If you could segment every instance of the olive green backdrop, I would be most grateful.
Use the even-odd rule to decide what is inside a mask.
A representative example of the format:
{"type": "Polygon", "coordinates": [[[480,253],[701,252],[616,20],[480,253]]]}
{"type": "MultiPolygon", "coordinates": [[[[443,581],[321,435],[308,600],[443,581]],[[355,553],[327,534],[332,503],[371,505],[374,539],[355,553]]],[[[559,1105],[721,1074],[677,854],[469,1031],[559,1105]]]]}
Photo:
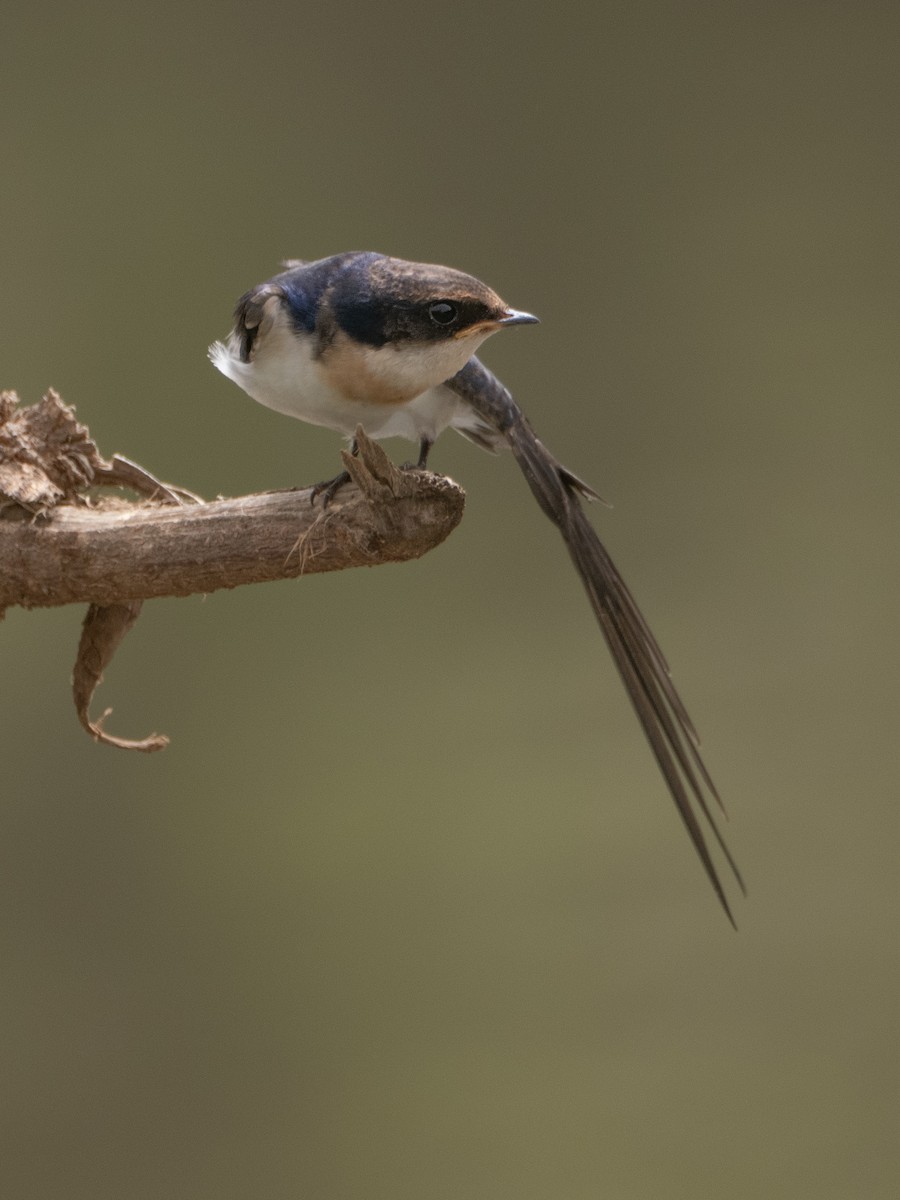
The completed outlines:
{"type": "Polygon", "coordinates": [[[448,543],[418,563],[148,605],[97,697],[121,735],[168,731],[172,747],[150,758],[95,746],[77,727],[68,692],[80,611],[10,612],[0,629],[4,681],[0,839],[2,1193],[21,1200],[593,1200],[895,1197],[897,1193],[898,815],[898,90],[899,9],[890,3],[291,4],[38,5],[4,13],[1,45],[2,383],[31,402],[56,385],[100,442],[209,497],[315,481],[336,469],[338,438],[257,407],[206,363],[206,344],[227,330],[234,298],[293,257],[365,247],[468,269],[544,322],[494,338],[483,355],[514,391],[546,442],[615,504],[594,516],[667,651],[732,814],[727,836],[751,886],[734,934],[715,904],[628,706],[561,545],[508,458],[493,459],[448,433],[432,461],[467,487],[468,515],[448,543]]]}

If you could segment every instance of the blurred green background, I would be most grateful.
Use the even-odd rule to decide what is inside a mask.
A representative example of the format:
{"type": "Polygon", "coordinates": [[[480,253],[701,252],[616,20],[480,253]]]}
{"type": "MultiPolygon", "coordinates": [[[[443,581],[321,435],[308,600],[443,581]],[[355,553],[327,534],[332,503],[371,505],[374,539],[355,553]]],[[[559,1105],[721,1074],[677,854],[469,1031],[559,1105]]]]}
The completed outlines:
{"type": "Polygon", "coordinates": [[[898,671],[896,658],[899,10],[895,4],[560,3],[46,5],[5,12],[2,39],[2,373],[28,403],[55,385],[101,444],[209,497],[312,482],[336,470],[338,438],[257,407],[206,362],[206,344],[226,332],[235,297],[292,257],[366,247],[470,270],[544,323],[494,338],[483,357],[511,387],[547,444],[616,505],[594,517],[668,653],[732,815],[727,836],[751,886],[734,934],[719,911],[633,718],[563,549],[508,458],[495,460],[448,433],[431,460],[468,489],[467,518],[447,544],[418,563],[148,605],[94,702],[124,737],[166,730],[172,747],[150,758],[95,746],[77,727],[68,690],[80,611],[11,611],[0,629],[5,684],[0,892],[2,940],[2,1193],[20,1200],[289,1200],[895,1197],[898,1193],[898,671]]]}

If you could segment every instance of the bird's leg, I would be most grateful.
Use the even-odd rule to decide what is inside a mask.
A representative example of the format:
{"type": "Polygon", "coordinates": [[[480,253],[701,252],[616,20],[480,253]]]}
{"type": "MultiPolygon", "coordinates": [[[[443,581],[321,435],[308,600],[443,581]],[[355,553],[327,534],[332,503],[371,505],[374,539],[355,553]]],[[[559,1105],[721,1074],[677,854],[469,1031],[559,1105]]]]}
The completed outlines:
{"type": "MultiPolygon", "coordinates": [[[[311,488],[310,503],[314,504],[316,499],[321,495],[323,508],[327,508],[330,504],[339,488],[345,483],[349,482],[351,478],[347,470],[343,470],[332,478],[318,483],[311,488]]],[[[355,438],[352,438],[349,448],[350,454],[355,458],[358,454],[358,446],[355,438]]]]}
{"type": "Polygon", "coordinates": [[[411,462],[405,462],[401,464],[400,470],[422,470],[426,469],[429,453],[433,444],[433,439],[422,437],[419,443],[419,458],[415,463],[411,462]]]}

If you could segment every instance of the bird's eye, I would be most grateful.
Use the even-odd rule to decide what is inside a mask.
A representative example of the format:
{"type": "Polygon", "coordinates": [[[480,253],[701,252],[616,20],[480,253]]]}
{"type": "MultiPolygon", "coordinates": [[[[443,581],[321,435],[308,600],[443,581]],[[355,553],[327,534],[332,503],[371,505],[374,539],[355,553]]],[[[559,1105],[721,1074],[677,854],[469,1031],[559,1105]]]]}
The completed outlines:
{"type": "Polygon", "coordinates": [[[432,303],[428,309],[428,313],[432,321],[437,325],[446,327],[454,323],[458,316],[458,309],[456,305],[446,301],[432,303]]]}

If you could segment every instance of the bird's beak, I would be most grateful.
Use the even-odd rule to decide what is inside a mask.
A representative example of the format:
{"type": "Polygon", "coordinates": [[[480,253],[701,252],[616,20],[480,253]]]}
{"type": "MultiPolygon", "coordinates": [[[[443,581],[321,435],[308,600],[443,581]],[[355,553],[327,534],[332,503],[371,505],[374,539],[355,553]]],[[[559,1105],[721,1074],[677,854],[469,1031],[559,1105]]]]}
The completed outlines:
{"type": "Polygon", "coordinates": [[[516,310],[509,310],[506,315],[497,322],[498,325],[503,327],[522,324],[526,324],[539,323],[539,318],[528,313],[516,310]]]}

